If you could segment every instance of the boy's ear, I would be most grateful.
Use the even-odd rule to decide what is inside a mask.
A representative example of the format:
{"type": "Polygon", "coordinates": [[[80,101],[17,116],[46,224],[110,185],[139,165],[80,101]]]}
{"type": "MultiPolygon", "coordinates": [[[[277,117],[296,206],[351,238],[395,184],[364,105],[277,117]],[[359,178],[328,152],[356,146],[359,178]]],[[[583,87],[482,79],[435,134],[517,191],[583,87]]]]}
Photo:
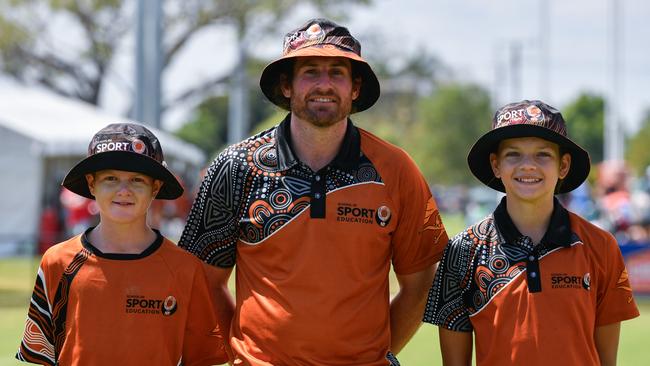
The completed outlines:
{"type": "Polygon", "coordinates": [[[152,196],[155,198],[164,184],[163,181],[156,179],[154,179],[153,183],[152,196]]]}
{"type": "Polygon", "coordinates": [[[490,153],[489,159],[490,161],[490,163],[494,176],[499,179],[501,178],[498,166],[498,162],[497,155],[494,153],[490,153]]]}
{"type": "Polygon", "coordinates": [[[568,174],[570,170],[571,164],[571,156],[569,153],[565,153],[560,159],[559,174],[559,179],[564,179],[568,174]]]}
{"type": "Polygon", "coordinates": [[[95,196],[94,191],[94,186],[95,182],[94,175],[92,174],[85,174],[85,178],[88,185],[89,190],[91,194],[91,195],[95,196]]]}

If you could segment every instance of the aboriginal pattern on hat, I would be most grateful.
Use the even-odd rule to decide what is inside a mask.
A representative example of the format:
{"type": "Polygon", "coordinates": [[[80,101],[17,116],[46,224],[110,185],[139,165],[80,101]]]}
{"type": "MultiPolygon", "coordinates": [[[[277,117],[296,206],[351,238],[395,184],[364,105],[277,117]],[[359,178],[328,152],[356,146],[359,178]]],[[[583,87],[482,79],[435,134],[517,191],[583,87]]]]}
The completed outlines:
{"type": "Polygon", "coordinates": [[[522,124],[539,126],[546,128],[566,137],[567,135],[566,125],[559,111],[550,106],[526,102],[508,104],[496,112],[492,124],[493,129],[509,126],[522,124]]]}
{"type": "Polygon", "coordinates": [[[121,124],[121,125],[108,126],[93,137],[88,147],[88,156],[100,153],[112,151],[126,151],[140,154],[148,156],[159,162],[163,163],[163,153],[157,138],[147,130],[139,131],[128,125],[121,124]]]}
{"type": "MultiPolygon", "coordinates": [[[[258,245],[310,206],[311,183],[314,173],[309,167],[300,162],[286,171],[278,168],[278,155],[276,146],[275,127],[226,149],[213,162],[209,168],[203,181],[199,194],[187,220],[187,224],[179,245],[210,263],[225,267],[233,266],[235,262],[235,246],[239,240],[249,245],[258,245]]],[[[383,183],[376,169],[366,156],[361,155],[358,170],[350,171],[331,165],[325,177],[326,191],[329,192],[343,187],[366,182],[374,182],[383,183]]]]}
{"type": "Polygon", "coordinates": [[[333,45],[345,50],[352,52],[360,56],[361,54],[361,48],[360,44],[349,32],[347,28],[339,26],[327,21],[319,21],[317,20],[304,27],[287,34],[285,37],[283,45],[283,57],[297,50],[307,47],[321,45],[333,45]]]}

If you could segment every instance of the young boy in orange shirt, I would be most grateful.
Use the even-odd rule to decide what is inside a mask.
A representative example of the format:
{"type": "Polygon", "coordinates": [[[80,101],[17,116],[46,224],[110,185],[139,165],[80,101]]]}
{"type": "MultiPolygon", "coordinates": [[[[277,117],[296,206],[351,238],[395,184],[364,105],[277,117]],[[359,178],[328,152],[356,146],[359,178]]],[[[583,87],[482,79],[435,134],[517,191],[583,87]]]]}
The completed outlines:
{"type": "Polygon", "coordinates": [[[475,143],[468,156],[469,169],[484,184],[506,195],[493,213],[451,239],[445,251],[429,294],[423,321],[439,326],[441,351],[444,365],[471,365],[474,335],[477,365],[556,365],[615,365],[621,321],[637,317],[639,313],[633,298],[621,252],[613,236],[564,208],[553,195],[569,192],[579,186],[587,177],[590,169],[589,154],[568,138],[565,123],[559,111],[540,101],[524,101],[504,106],[496,112],[492,122],[492,129],[475,143]]]}
{"type": "Polygon", "coordinates": [[[159,141],[153,133],[143,126],[133,123],[110,124],[95,134],[90,143],[87,157],[78,163],[65,177],[62,185],[71,191],[96,201],[101,222],[83,233],[49,249],[42,258],[29,308],[23,339],[16,357],[20,360],[45,365],[213,365],[227,361],[223,343],[224,338],[218,328],[202,264],[198,259],[178,247],[147,224],[147,211],[153,199],[177,199],[184,189],[166,166],[159,141]]]}

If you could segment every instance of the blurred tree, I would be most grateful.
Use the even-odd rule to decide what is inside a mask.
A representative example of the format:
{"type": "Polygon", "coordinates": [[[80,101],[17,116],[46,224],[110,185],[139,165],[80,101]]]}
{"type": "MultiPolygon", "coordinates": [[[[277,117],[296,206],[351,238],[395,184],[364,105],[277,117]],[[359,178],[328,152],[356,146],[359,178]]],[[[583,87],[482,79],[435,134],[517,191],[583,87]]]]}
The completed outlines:
{"type": "MultiPolygon", "coordinates": [[[[208,157],[212,157],[225,147],[227,143],[228,116],[229,110],[228,95],[224,93],[220,95],[211,96],[205,99],[196,107],[190,120],[173,133],[177,136],[196,145],[204,151],[208,157]]],[[[251,88],[251,94],[249,110],[252,121],[261,122],[268,120],[271,115],[280,110],[267,100],[259,88],[251,88]]],[[[264,61],[256,60],[249,60],[248,68],[256,71],[249,71],[249,74],[260,73],[264,65],[264,61]]],[[[279,123],[284,114],[283,112],[270,126],[279,123]]],[[[256,122],[253,127],[253,131],[261,131],[256,122]]]]}
{"type": "Polygon", "coordinates": [[[417,122],[411,130],[411,143],[403,145],[414,158],[428,181],[437,184],[475,184],[479,182],[473,178],[467,167],[466,158],[473,143],[484,133],[489,129],[492,112],[490,104],[489,92],[479,86],[455,83],[451,83],[442,86],[429,97],[422,98],[419,103],[417,122]]]}
{"type": "Polygon", "coordinates": [[[376,39],[370,38],[370,47],[365,47],[364,57],[368,60],[380,80],[381,86],[381,96],[377,103],[369,110],[351,116],[355,124],[398,146],[412,146],[412,129],[417,123],[420,99],[429,96],[441,81],[450,75],[449,69],[433,55],[427,52],[424,47],[413,53],[395,52],[386,49],[383,43],[378,43],[376,39]]]}
{"type": "Polygon", "coordinates": [[[634,171],[639,175],[643,176],[646,172],[646,168],[650,166],[650,144],[647,142],[650,141],[650,110],[647,110],[640,129],[633,137],[628,140],[626,155],[626,160],[634,171]]]}
{"type": "Polygon", "coordinates": [[[588,151],[590,155],[592,163],[597,163],[603,161],[604,125],[604,98],[600,96],[587,93],[582,93],[575,101],[564,107],[561,111],[564,118],[567,123],[568,133],[572,140],[588,151]]]}
{"type": "MultiPolygon", "coordinates": [[[[128,94],[131,87],[130,77],[115,77],[112,69],[116,54],[126,41],[127,36],[132,33],[135,5],[135,1],[110,0],[0,0],[0,70],[22,82],[39,84],[60,94],[76,98],[97,105],[102,88],[109,76],[128,94]]],[[[298,6],[312,6],[321,14],[340,18],[345,15],[346,4],[369,4],[371,0],[304,0],[166,0],[164,6],[163,72],[174,61],[191,39],[201,31],[211,26],[228,25],[234,27],[239,42],[253,39],[258,43],[260,38],[280,30],[278,23],[291,16],[298,6]]],[[[207,95],[217,86],[223,86],[227,81],[227,74],[206,79],[199,85],[194,85],[171,96],[163,96],[163,111],[170,105],[207,95]]],[[[247,41],[246,48],[252,43],[247,41]]]]}

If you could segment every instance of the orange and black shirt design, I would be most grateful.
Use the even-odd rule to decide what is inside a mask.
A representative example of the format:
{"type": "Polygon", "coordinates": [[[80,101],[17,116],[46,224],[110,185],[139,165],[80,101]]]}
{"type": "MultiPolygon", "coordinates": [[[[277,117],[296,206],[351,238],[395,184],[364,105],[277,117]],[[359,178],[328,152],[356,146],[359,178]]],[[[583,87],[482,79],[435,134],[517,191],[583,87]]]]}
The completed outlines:
{"type": "Polygon", "coordinates": [[[530,237],[520,234],[506,211],[506,198],[504,197],[494,213],[476,224],[471,226],[453,238],[445,251],[429,294],[423,321],[457,331],[472,331],[473,327],[469,318],[487,306],[500,291],[521,275],[526,277],[526,286],[529,293],[535,293],[548,290],[547,286],[554,287],[565,281],[575,286],[589,290],[589,276],[565,279],[563,275],[553,283],[543,283],[540,268],[540,261],[549,253],[581,243],[580,238],[570,230],[568,211],[555,201],[549,229],[539,245],[534,245],[530,237]]]}
{"type": "MultiPolygon", "coordinates": [[[[281,124],[228,148],[215,159],[209,168],[189,216],[179,245],[208,263],[222,267],[231,267],[235,265],[237,240],[250,244],[258,244],[309,207],[311,218],[325,218],[327,194],[340,188],[368,182],[383,183],[375,166],[360,150],[360,132],[349,120],[341,150],[332,163],[317,172],[312,171],[308,166],[298,160],[291,151],[288,116],[281,124]]],[[[386,226],[391,218],[391,212],[387,207],[363,208],[340,206],[337,210],[337,220],[386,226]]]]}

